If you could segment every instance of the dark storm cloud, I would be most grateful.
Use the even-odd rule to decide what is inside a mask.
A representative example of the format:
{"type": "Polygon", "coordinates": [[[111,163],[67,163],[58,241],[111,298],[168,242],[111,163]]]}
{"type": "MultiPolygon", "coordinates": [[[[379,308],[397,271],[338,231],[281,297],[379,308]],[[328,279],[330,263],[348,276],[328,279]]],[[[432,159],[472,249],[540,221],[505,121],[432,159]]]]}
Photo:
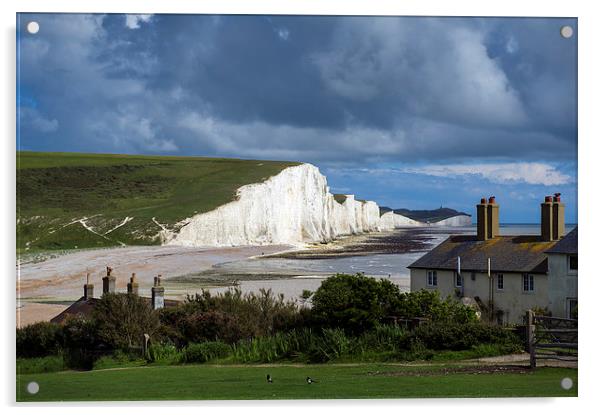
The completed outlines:
{"type": "Polygon", "coordinates": [[[568,21],[555,19],[453,19],[263,16],[196,16],[160,15],[139,17],[119,15],[22,15],[20,29],[21,85],[20,144],[23,149],[215,155],[300,160],[326,164],[416,161],[511,160],[562,162],[576,159],[575,79],[576,40],[559,37],[559,27],[568,21]],[[27,21],[34,18],[40,22],[41,32],[32,36],[22,30],[27,21]]]}

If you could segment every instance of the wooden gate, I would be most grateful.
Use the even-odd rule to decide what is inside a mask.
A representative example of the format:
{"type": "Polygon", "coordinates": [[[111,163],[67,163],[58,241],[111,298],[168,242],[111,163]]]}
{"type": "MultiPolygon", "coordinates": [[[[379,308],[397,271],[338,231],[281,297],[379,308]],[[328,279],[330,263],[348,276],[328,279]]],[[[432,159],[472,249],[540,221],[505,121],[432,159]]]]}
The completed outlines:
{"type": "Polygon", "coordinates": [[[530,309],[527,313],[527,333],[530,358],[530,368],[536,368],[536,359],[551,359],[565,361],[577,361],[578,355],[578,324],[576,319],[572,319],[535,315],[530,309]]]}

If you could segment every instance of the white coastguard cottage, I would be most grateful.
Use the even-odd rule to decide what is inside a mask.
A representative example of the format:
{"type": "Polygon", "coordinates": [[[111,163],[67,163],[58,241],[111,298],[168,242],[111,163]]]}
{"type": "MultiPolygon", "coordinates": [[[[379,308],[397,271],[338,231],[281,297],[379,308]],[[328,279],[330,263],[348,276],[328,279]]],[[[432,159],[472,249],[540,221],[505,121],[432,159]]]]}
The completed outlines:
{"type": "Polygon", "coordinates": [[[482,311],[483,318],[502,324],[521,324],[527,310],[536,308],[549,310],[554,316],[565,317],[577,309],[577,229],[565,237],[564,207],[559,195],[547,196],[541,206],[541,235],[499,236],[499,206],[493,196],[477,205],[477,235],[453,235],[409,266],[411,273],[411,292],[422,289],[437,290],[443,298],[449,296],[456,297],[466,303],[476,303],[482,311]]]}

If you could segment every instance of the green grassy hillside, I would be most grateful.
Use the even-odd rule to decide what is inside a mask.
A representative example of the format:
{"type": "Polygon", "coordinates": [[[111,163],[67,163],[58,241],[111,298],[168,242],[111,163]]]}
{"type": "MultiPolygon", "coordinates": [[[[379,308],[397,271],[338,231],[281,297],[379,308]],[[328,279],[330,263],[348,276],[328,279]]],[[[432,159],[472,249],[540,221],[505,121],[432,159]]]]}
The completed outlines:
{"type": "Polygon", "coordinates": [[[162,228],[175,229],[179,221],[198,213],[206,212],[235,199],[237,189],[246,184],[260,182],[278,173],[283,169],[300,163],[214,158],[117,155],[105,154],[17,152],[17,250],[24,250],[84,248],[125,245],[143,245],[160,243],[158,235],[162,228]]]}

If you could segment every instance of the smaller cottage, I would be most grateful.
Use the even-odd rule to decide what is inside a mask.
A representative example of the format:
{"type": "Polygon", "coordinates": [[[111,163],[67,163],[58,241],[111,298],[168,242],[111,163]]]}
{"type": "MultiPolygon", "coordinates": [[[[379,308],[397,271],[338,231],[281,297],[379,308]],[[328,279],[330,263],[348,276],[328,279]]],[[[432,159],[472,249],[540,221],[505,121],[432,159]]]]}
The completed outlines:
{"type": "MultiPolygon", "coordinates": [[[[86,283],[84,286],[83,296],[62,312],[50,320],[52,323],[63,323],[68,318],[74,316],[86,316],[91,314],[99,300],[100,299],[94,297],[94,285],[90,283],[89,273],[86,278],[86,283]]],[[[153,309],[176,306],[181,302],[174,300],[164,299],[164,288],[161,284],[161,275],[157,275],[154,279],[154,284],[151,290],[151,297],[143,297],[144,300],[149,302],[153,309]]],[[[106,267],[106,276],[102,278],[103,294],[110,293],[115,293],[116,280],[116,276],[112,274],[112,267],[106,267]]],[[[127,294],[138,295],[138,283],[136,279],[136,275],[133,273],[127,285],[127,294]]]]}

